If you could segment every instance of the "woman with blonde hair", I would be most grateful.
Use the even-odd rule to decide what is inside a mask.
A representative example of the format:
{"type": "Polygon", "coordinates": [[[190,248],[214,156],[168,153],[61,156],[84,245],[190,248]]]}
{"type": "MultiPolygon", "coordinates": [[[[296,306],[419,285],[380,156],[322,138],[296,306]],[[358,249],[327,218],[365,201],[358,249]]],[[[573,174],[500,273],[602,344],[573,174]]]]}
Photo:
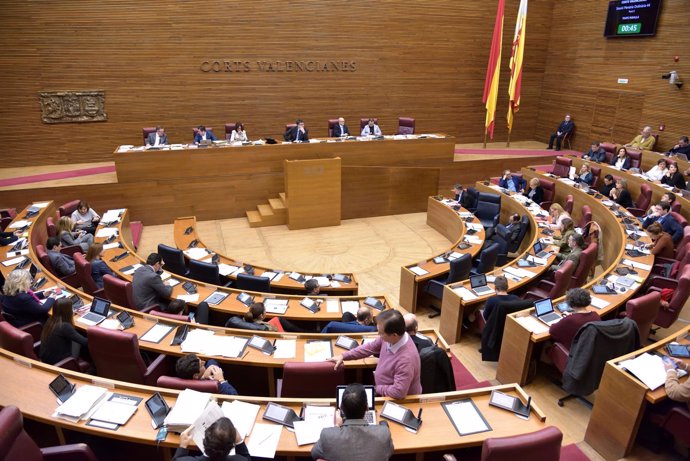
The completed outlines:
{"type": "Polygon", "coordinates": [[[543,189],[540,185],[540,182],[538,178],[532,178],[529,182],[529,187],[522,193],[534,202],[540,205],[543,200],[544,193],[543,189]]]}
{"type": "Polygon", "coordinates": [[[21,269],[15,269],[8,275],[3,288],[4,296],[2,300],[3,312],[8,322],[18,328],[37,321],[44,322],[47,318],[49,312],[55,300],[55,293],[51,292],[44,292],[34,293],[30,288],[32,281],[31,275],[27,270],[21,269]],[[40,299],[45,299],[46,294],[50,296],[42,304],[40,299]]]}
{"type": "Polygon", "coordinates": [[[93,235],[87,233],[86,231],[82,230],[75,231],[75,222],[70,217],[64,216],[59,219],[57,227],[57,234],[63,246],[79,245],[84,253],[88,252],[89,247],[93,242],[93,235]]]}
{"type": "Polygon", "coordinates": [[[102,259],[103,245],[99,243],[94,243],[89,248],[86,254],[85,259],[91,263],[91,275],[95,283],[99,289],[104,287],[103,276],[106,275],[114,275],[112,271],[102,259]]]}
{"type": "Polygon", "coordinates": [[[560,227],[562,222],[564,218],[570,218],[570,214],[565,211],[561,205],[557,203],[553,203],[549,209],[549,213],[551,220],[551,224],[555,225],[556,227],[560,227]]]}
{"type": "Polygon", "coordinates": [[[52,365],[68,357],[78,357],[80,347],[87,347],[88,343],[87,338],[76,331],[74,327],[73,318],[72,301],[68,298],[61,298],[54,303],[52,315],[46,322],[43,328],[41,336],[40,359],[44,362],[52,365]]]}

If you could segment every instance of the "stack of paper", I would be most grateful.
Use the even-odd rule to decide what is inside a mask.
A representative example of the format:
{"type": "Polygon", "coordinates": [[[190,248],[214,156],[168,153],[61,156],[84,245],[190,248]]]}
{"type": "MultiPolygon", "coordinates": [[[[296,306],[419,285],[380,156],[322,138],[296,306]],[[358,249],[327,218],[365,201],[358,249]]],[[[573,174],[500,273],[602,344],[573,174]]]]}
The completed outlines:
{"type": "Polygon", "coordinates": [[[300,446],[317,442],[320,436],[322,429],[332,427],[334,427],[335,413],[335,407],[323,406],[307,405],[305,409],[303,421],[294,421],[294,427],[297,444],[300,446]]]}
{"type": "Polygon", "coordinates": [[[296,357],[296,340],[292,339],[275,339],[275,346],[276,348],[272,356],[276,359],[290,359],[296,357]]]}
{"type": "Polygon", "coordinates": [[[238,432],[244,437],[248,436],[251,432],[254,426],[256,418],[261,407],[262,406],[244,402],[237,400],[230,402],[223,402],[221,409],[224,416],[229,418],[238,432]]]}
{"type": "Polygon", "coordinates": [[[418,266],[413,266],[408,269],[416,275],[420,276],[428,274],[428,271],[418,266]]]}
{"type": "Polygon", "coordinates": [[[181,344],[181,351],[188,353],[202,353],[206,350],[207,344],[213,340],[214,332],[209,330],[197,328],[189,331],[185,339],[181,344]]]}
{"type": "Polygon", "coordinates": [[[31,225],[32,222],[28,220],[19,220],[12,223],[8,226],[11,229],[16,229],[25,227],[31,225]]]}
{"type": "Polygon", "coordinates": [[[102,228],[101,228],[96,232],[95,237],[100,238],[108,238],[112,236],[117,236],[118,234],[118,229],[114,227],[110,228],[108,227],[104,227],[102,228]]]}
{"type": "Polygon", "coordinates": [[[326,301],[326,312],[331,313],[335,313],[340,312],[340,302],[338,299],[332,298],[328,298],[326,301]]]}
{"type": "Polygon", "coordinates": [[[188,256],[190,259],[199,260],[208,256],[209,253],[207,252],[205,248],[190,248],[186,250],[184,250],[184,254],[188,256]]]}
{"type": "Polygon", "coordinates": [[[654,390],[665,384],[666,373],[661,356],[645,353],[633,359],[626,360],[619,363],[620,366],[626,369],[646,385],[649,389],[654,390]]]}
{"type": "Polygon", "coordinates": [[[464,301],[469,301],[474,300],[478,298],[476,295],[466,288],[461,286],[461,287],[454,288],[453,291],[459,295],[464,301]]]}
{"type": "Polygon", "coordinates": [[[320,341],[317,340],[313,341],[308,341],[304,346],[304,356],[305,354],[304,362],[321,362],[326,360],[333,356],[332,350],[332,346],[330,341],[320,341]]]}
{"type": "Polygon", "coordinates": [[[67,401],[59,406],[55,412],[55,416],[75,422],[81,419],[85,419],[87,415],[99,402],[107,397],[108,393],[107,389],[89,385],[84,385],[77,390],[67,401]]]}
{"type": "Polygon", "coordinates": [[[211,394],[199,392],[190,389],[186,389],[179,394],[176,402],[164,421],[170,432],[181,432],[196,421],[196,420],[203,412],[211,398],[211,394]]]}
{"type": "Polygon", "coordinates": [[[534,334],[540,334],[545,333],[549,331],[549,326],[548,326],[540,321],[535,317],[530,315],[526,315],[521,317],[516,317],[515,320],[519,323],[525,328],[534,334]]]}
{"type": "Polygon", "coordinates": [[[266,310],[266,312],[276,314],[285,314],[288,308],[288,299],[280,299],[268,298],[263,300],[264,305],[266,310]]]}

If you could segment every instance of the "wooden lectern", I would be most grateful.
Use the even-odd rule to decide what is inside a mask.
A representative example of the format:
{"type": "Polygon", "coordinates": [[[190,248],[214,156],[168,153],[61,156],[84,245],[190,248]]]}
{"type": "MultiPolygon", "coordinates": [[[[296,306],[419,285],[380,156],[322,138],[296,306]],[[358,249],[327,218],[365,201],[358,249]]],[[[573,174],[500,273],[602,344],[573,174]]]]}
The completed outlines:
{"type": "Polygon", "coordinates": [[[292,230],[319,227],[340,225],[341,217],[341,158],[337,158],[306,160],[284,160],[284,172],[286,197],[287,201],[288,228],[292,230]]]}

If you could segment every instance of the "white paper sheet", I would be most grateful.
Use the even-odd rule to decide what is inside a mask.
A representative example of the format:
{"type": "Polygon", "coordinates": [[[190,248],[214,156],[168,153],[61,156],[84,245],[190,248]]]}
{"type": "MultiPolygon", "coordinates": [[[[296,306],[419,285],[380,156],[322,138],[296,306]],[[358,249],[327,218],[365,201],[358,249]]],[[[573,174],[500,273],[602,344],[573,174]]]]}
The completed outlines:
{"type": "Polygon", "coordinates": [[[453,422],[461,435],[470,434],[489,430],[489,428],[475,406],[469,401],[460,401],[444,406],[450,416],[451,421],[453,422]]]}
{"type": "Polygon", "coordinates": [[[244,402],[237,400],[230,402],[223,402],[221,409],[224,415],[230,419],[238,432],[245,438],[253,429],[257,416],[261,406],[259,405],[244,402]]]}
{"type": "Polygon", "coordinates": [[[252,457],[266,458],[270,459],[274,458],[281,435],[282,429],[282,425],[272,424],[255,424],[248,442],[247,447],[252,457]]]}
{"type": "Polygon", "coordinates": [[[277,359],[290,359],[296,357],[296,340],[286,339],[277,339],[275,342],[276,349],[273,354],[273,357],[277,359]]]}

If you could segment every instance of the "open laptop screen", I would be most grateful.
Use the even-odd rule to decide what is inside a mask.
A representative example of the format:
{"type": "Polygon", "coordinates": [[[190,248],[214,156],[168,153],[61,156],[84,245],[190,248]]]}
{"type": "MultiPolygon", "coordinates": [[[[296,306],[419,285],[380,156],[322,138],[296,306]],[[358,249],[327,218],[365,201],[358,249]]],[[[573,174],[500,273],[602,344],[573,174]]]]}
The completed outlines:
{"type": "Polygon", "coordinates": [[[533,245],[534,253],[536,254],[540,253],[543,249],[542,243],[538,241],[533,245]]]}
{"type": "Polygon", "coordinates": [[[470,282],[471,288],[475,288],[488,285],[487,284],[486,274],[480,274],[478,275],[470,276],[470,282]]]}
{"type": "MultiPolygon", "coordinates": [[[[369,410],[373,410],[375,403],[374,398],[375,400],[375,386],[365,385],[364,387],[367,399],[368,407],[369,410]]],[[[337,407],[340,408],[341,406],[342,397],[347,386],[341,386],[336,387],[336,393],[337,407]]]]}
{"type": "Polygon", "coordinates": [[[93,299],[90,311],[99,315],[106,316],[108,315],[109,308],[112,302],[97,297],[93,299]]]}
{"type": "Polygon", "coordinates": [[[537,316],[541,316],[553,312],[552,302],[550,298],[545,298],[534,303],[537,316]]]}

